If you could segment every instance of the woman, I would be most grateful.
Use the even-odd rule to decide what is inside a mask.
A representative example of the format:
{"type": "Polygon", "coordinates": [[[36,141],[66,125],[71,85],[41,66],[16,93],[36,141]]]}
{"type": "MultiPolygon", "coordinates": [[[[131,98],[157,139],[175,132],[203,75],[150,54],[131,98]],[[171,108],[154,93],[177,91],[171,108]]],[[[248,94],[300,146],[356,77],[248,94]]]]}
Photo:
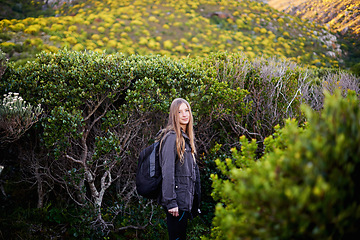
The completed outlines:
{"type": "Polygon", "coordinates": [[[189,103],[185,99],[177,98],[171,104],[167,128],[163,129],[160,135],[161,140],[160,147],[160,162],[162,170],[162,192],[160,196],[159,201],[166,211],[168,232],[170,240],[174,239],[186,239],[186,233],[187,221],[197,215],[199,211],[200,195],[200,176],[198,167],[196,163],[195,156],[196,150],[194,142],[193,119],[189,103]]]}

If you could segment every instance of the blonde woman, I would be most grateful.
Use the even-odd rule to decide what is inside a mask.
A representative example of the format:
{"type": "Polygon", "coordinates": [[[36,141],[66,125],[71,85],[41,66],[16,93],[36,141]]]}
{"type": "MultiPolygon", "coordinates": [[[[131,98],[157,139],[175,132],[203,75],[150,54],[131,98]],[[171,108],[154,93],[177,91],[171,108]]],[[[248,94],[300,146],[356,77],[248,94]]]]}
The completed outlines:
{"type": "Polygon", "coordinates": [[[200,176],[195,157],[196,150],[194,142],[193,118],[190,106],[188,102],[181,98],[177,98],[171,104],[167,127],[162,130],[160,148],[160,161],[162,172],[162,191],[159,198],[159,201],[166,211],[168,232],[170,240],[180,240],[186,239],[186,230],[188,219],[192,219],[200,212],[199,208],[201,187],[200,186],[200,176]]]}

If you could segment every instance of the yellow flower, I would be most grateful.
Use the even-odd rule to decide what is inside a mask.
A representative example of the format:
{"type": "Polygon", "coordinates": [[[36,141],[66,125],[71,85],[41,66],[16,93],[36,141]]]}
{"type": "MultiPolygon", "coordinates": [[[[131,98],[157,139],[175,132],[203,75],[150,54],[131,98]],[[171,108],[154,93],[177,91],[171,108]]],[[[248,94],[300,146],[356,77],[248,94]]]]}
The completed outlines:
{"type": "Polygon", "coordinates": [[[69,26],[68,31],[71,32],[77,31],[77,26],[73,25],[71,26],[69,26]]]}
{"type": "Polygon", "coordinates": [[[102,40],[98,40],[97,39],[96,44],[101,47],[104,46],[104,42],[102,40]]]}
{"type": "Polygon", "coordinates": [[[99,26],[97,30],[101,33],[104,33],[105,32],[105,28],[101,26],[100,27],[99,26]]]}
{"type": "Polygon", "coordinates": [[[101,37],[97,34],[93,34],[91,38],[91,39],[95,40],[99,40],[100,38],[101,37]]]}
{"type": "Polygon", "coordinates": [[[159,22],[159,21],[155,16],[151,16],[147,19],[151,22],[159,22]]]}
{"type": "Polygon", "coordinates": [[[116,48],[117,44],[117,41],[113,40],[109,40],[107,43],[108,48],[109,47],[116,48]]]}
{"type": "Polygon", "coordinates": [[[83,51],[84,50],[84,46],[82,44],[78,43],[79,44],[74,45],[72,49],[75,51],[83,51]]]}
{"type": "Polygon", "coordinates": [[[141,37],[140,36],[138,44],[142,45],[146,45],[148,42],[147,38],[141,37]]]}
{"type": "Polygon", "coordinates": [[[67,42],[68,42],[73,45],[77,43],[77,42],[76,38],[72,37],[68,37],[63,40],[67,42]]]}
{"type": "Polygon", "coordinates": [[[128,37],[128,34],[126,32],[122,32],[120,35],[121,37],[126,38],[128,37]]]}
{"type": "Polygon", "coordinates": [[[195,37],[193,37],[192,40],[192,42],[197,43],[199,43],[199,39],[195,37]]]}
{"type": "Polygon", "coordinates": [[[173,47],[173,45],[171,41],[169,40],[167,40],[163,42],[163,45],[165,49],[171,50],[173,47]]]}
{"type": "Polygon", "coordinates": [[[32,25],[25,29],[24,32],[30,34],[34,34],[39,32],[41,28],[41,26],[37,24],[33,25],[32,25]]]}
{"type": "Polygon", "coordinates": [[[18,32],[25,29],[25,25],[22,23],[18,23],[15,25],[10,25],[9,28],[14,31],[17,32],[18,32]]]}

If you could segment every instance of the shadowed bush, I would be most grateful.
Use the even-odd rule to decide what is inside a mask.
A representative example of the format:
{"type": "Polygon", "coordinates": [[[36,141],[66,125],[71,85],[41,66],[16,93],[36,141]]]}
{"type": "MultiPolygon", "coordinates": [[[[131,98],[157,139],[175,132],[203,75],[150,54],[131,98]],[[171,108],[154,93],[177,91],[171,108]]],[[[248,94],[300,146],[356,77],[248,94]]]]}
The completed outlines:
{"type": "Polygon", "coordinates": [[[212,237],[216,239],[355,239],[360,236],[359,226],[360,222],[360,181],[358,173],[360,169],[360,153],[358,145],[360,140],[359,123],[360,113],[358,97],[351,91],[346,98],[341,97],[340,92],[336,91],[335,95],[326,94],[324,108],[320,114],[307,107],[302,108],[306,112],[307,123],[305,129],[298,127],[295,121],[287,120],[285,128],[277,128],[276,133],[265,140],[266,147],[264,156],[256,161],[254,151],[256,147],[255,140],[250,143],[244,138],[241,139],[241,152],[233,148],[232,152],[233,156],[225,161],[217,161],[218,167],[227,178],[223,180],[216,175],[212,175],[214,191],[213,195],[219,202],[216,208],[212,237]]]}

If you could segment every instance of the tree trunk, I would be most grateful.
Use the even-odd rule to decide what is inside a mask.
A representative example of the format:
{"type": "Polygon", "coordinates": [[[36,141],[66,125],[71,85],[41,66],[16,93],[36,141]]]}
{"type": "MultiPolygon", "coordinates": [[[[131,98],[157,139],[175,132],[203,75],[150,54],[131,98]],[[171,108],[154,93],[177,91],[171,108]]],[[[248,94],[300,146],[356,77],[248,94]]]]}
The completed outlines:
{"type": "Polygon", "coordinates": [[[41,174],[39,170],[40,169],[38,161],[36,164],[35,171],[35,175],[37,182],[37,189],[38,199],[37,208],[43,208],[44,202],[44,194],[42,181],[41,174]]]}

